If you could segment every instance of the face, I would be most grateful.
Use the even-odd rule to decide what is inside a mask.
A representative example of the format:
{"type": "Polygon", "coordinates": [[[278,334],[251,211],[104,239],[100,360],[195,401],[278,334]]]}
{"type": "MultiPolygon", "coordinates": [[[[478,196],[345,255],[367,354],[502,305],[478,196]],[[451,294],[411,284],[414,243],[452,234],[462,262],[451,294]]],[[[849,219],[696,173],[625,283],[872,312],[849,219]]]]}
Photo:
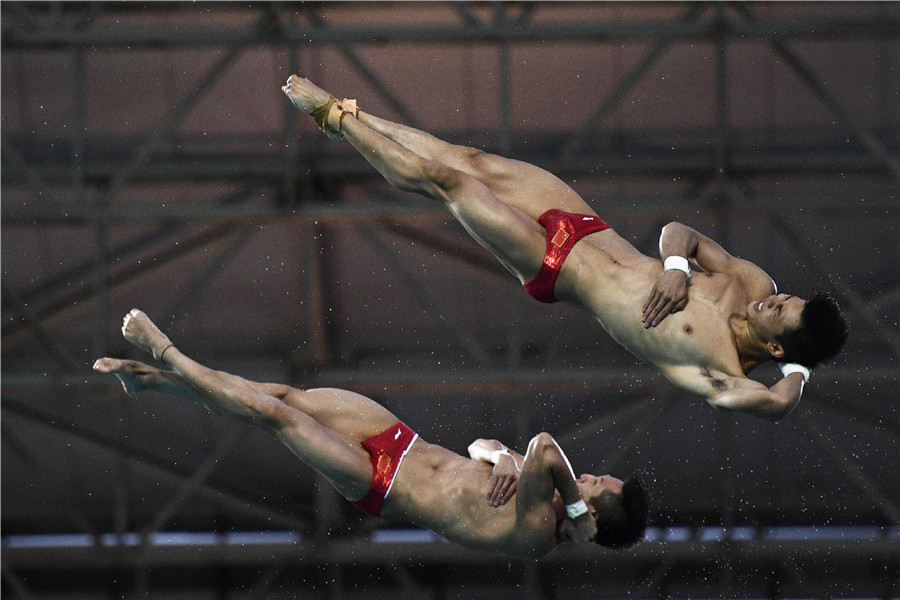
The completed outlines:
{"type": "Polygon", "coordinates": [[[752,326],[755,333],[767,342],[773,341],[786,331],[799,328],[801,321],[801,314],[806,301],[797,297],[786,294],[778,294],[750,303],[747,309],[748,320],[752,326]]]}
{"type": "Polygon", "coordinates": [[[599,476],[588,474],[583,474],[576,480],[580,491],[586,500],[598,497],[602,493],[606,491],[610,491],[616,494],[622,494],[623,481],[609,475],[599,476]]]}

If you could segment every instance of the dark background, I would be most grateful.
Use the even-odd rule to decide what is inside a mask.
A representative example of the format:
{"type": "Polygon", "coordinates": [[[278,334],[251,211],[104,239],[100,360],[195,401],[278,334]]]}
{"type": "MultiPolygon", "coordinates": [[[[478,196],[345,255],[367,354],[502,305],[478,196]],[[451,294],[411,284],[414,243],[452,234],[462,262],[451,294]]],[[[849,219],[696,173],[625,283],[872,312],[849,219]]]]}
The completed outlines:
{"type": "MultiPolygon", "coordinates": [[[[2,2],[2,592],[12,598],[379,598],[884,597],[900,595],[898,439],[900,98],[900,5],[893,3],[41,3],[2,2]],[[815,371],[797,410],[778,425],[716,410],[675,388],[612,341],[597,323],[570,306],[537,304],[440,206],[391,188],[345,143],[331,142],[285,99],[279,86],[295,71],[337,95],[358,98],[362,109],[428,130],[441,137],[542,165],[572,185],[619,233],[653,256],[660,228],[670,220],[682,220],[767,270],[783,291],[804,297],[826,288],[838,297],[853,328],[846,350],[831,366],[815,371]],[[578,472],[644,473],[654,495],[651,540],[630,553],[567,547],[536,563],[466,552],[421,532],[372,520],[350,506],[271,437],[166,395],[127,399],[114,380],[89,370],[97,356],[140,358],[120,336],[121,319],[132,306],[145,310],[185,352],[208,365],[259,380],[354,389],[385,403],[427,439],[462,453],[475,437],[495,437],[521,450],[539,430],[555,434],[578,472]]],[[[752,376],[771,385],[778,372],[767,364],[752,376]]]]}

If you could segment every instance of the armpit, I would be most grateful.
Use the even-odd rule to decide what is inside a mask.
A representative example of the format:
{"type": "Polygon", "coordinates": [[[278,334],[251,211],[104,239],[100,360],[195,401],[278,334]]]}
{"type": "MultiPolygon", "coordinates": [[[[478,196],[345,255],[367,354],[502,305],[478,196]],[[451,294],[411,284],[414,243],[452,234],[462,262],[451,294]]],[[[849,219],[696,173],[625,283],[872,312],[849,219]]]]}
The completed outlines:
{"type": "Polygon", "coordinates": [[[710,386],[717,391],[724,391],[729,388],[727,381],[723,378],[713,374],[709,366],[704,366],[700,368],[700,375],[707,379],[710,386]]]}

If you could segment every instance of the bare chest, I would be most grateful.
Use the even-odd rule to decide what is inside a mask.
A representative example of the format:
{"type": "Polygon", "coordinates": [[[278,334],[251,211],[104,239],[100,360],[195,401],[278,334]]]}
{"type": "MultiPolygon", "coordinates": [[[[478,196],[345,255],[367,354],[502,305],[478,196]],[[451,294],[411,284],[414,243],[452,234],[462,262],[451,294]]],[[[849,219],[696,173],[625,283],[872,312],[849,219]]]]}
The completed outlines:
{"type": "MultiPolygon", "coordinates": [[[[640,358],[661,368],[687,364],[713,367],[736,376],[742,374],[732,323],[736,316],[742,314],[750,300],[733,279],[723,275],[696,273],[692,279],[688,303],[684,310],[669,315],[656,327],[644,328],[641,318],[644,294],[632,294],[627,305],[618,305],[618,312],[606,311],[605,318],[597,316],[605,329],[622,345],[640,358]]],[[[644,286],[648,294],[651,285],[644,286]]]]}
{"type": "Polygon", "coordinates": [[[555,530],[555,525],[548,523],[546,532],[516,526],[516,505],[512,503],[499,507],[491,507],[487,501],[491,470],[489,465],[455,455],[455,459],[444,461],[413,460],[403,467],[410,467],[398,475],[381,515],[390,520],[403,520],[430,529],[448,540],[468,548],[509,553],[515,553],[535,545],[535,536],[545,545],[555,530]]]}
{"type": "Polygon", "coordinates": [[[693,276],[687,305],[684,310],[669,316],[658,326],[648,331],[651,346],[656,350],[659,360],[674,364],[693,364],[713,367],[736,376],[742,375],[734,329],[734,321],[746,312],[746,305],[752,300],[734,279],[721,275],[698,273],[693,276]]]}

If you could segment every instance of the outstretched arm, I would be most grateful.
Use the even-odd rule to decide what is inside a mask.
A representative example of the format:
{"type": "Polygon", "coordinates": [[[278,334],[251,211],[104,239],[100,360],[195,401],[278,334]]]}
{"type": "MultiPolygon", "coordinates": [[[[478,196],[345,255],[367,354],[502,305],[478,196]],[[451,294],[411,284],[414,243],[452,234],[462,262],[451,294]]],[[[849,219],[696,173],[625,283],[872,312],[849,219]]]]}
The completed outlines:
{"type": "MultiPolygon", "coordinates": [[[[516,503],[518,520],[526,519],[529,512],[553,502],[554,491],[558,491],[564,504],[568,507],[583,501],[570,464],[563,451],[550,434],[543,432],[534,437],[529,444],[522,470],[516,503]]],[[[570,520],[571,524],[567,529],[564,541],[582,542],[591,540],[596,534],[596,524],[590,512],[586,512],[570,520]]]]}
{"type": "Polygon", "coordinates": [[[740,278],[751,294],[764,296],[775,292],[775,284],[765,272],[753,263],[734,257],[715,241],[687,226],[673,221],[663,228],[659,239],[660,257],[666,267],[648,296],[644,306],[642,320],[645,327],[657,326],[667,315],[683,309],[687,305],[690,276],[689,260],[707,272],[728,274],[740,278]]]}

